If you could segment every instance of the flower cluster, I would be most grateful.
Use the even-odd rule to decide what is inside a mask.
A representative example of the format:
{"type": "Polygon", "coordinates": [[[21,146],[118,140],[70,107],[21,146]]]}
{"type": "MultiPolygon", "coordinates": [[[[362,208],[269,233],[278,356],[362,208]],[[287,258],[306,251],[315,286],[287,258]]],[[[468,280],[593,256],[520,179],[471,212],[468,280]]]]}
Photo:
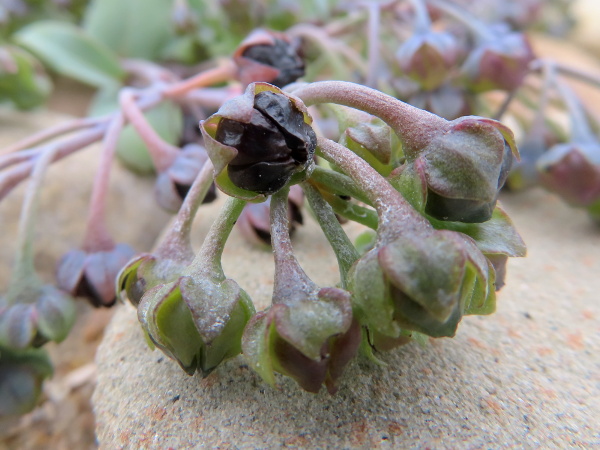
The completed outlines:
{"type": "Polygon", "coordinates": [[[347,82],[322,82],[297,86],[289,94],[268,83],[251,83],[244,94],[225,103],[217,113],[200,123],[205,145],[214,168],[216,186],[230,196],[195,258],[187,243],[183,249],[175,234],[168,235],[155,254],[135,258],[121,273],[117,286],[138,307],[138,316],[150,342],[179,363],[186,372],[208,374],[223,361],[242,352],[251,367],[270,385],[276,384],[275,372],[291,377],[306,391],[318,392],[323,385],[334,394],[344,370],[361,348],[378,352],[396,347],[421,336],[452,337],[465,314],[489,314],[495,310],[496,292],[503,284],[507,258],[524,255],[524,244],[496,200],[517,153],[511,131],[497,121],[473,116],[447,121],[374,90],[347,82]],[[245,233],[254,232],[254,239],[270,240],[276,260],[272,306],[256,313],[248,294],[222,272],[220,254],[235,221],[245,233]],[[290,235],[297,202],[300,185],[339,261],[341,286],[318,287],[306,274],[294,256],[290,235]],[[329,103],[339,125],[339,143],[315,134],[306,105],[329,103]],[[361,255],[342,230],[338,216],[353,220],[360,215],[375,232],[374,239],[361,255]]]}

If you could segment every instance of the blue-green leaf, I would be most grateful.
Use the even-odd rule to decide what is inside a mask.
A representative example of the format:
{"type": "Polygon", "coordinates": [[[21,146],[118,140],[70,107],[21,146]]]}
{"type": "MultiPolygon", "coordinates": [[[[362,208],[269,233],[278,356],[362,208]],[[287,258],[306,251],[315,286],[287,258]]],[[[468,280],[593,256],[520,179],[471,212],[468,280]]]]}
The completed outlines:
{"type": "Polygon", "coordinates": [[[93,86],[103,86],[123,79],[125,75],[115,55],[108,49],[75,26],[69,23],[49,21],[43,21],[29,24],[14,35],[14,40],[35,54],[48,66],[59,74],[72,78],[93,86]]]}

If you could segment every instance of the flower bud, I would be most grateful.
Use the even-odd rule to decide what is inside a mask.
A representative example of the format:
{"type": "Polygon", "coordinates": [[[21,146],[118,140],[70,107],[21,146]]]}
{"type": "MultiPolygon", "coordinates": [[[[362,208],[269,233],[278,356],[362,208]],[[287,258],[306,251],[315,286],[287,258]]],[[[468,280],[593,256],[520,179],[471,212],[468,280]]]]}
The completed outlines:
{"type": "Polygon", "coordinates": [[[383,246],[376,246],[357,261],[351,270],[350,277],[354,308],[361,323],[367,326],[371,334],[380,335],[379,340],[388,348],[395,341],[399,345],[405,342],[402,332],[408,330],[417,331],[433,337],[453,336],[463,314],[475,312],[483,314],[492,312],[495,304],[494,283],[494,269],[475,245],[474,241],[465,235],[445,230],[437,230],[425,236],[409,236],[399,237],[383,246]]]}
{"type": "Polygon", "coordinates": [[[69,295],[51,285],[37,285],[33,283],[18,292],[14,292],[9,303],[6,298],[0,298],[0,345],[12,349],[25,349],[32,346],[37,347],[42,345],[49,341],[61,342],[66,337],[75,321],[75,308],[73,300],[69,295]]]}
{"type": "Polygon", "coordinates": [[[233,58],[239,69],[238,77],[243,84],[247,85],[254,82],[267,82],[278,87],[282,87],[295,81],[304,75],[304,62],[298,53],[297,45],[291,42],[288,36],[282,33],[258,29],[249,35],[235,52],[233,58]]]}
{"type": "Polygon", "coordinates": [[[217,113],[201,124],[208,152],[215,167],[217,185],[226,193],[243,199],[252,200],[277,191],[287,184],[293,175],[304,171],[311,165],[316,145],[316,136],[310,125],[311,119],[301,101],[266,83],[255,83],[248,86],[245,94],[226,103],[217,113]]]}
{"type": "Polygon", "coordinates": [[[158,285],[168,283],[176,280],[191,261],[193,255],[187,260],[180,258],[175,259],[162,257],[150,254],[141,254],[132,259],[122,268],[117,277],[116,282],[116,288],[117,296],[119,296],[124,292],[126,297],[134,306],[138,306],[144,294],[152,288],[158,285]]]}
{"type": "Polygon", "coordinates": [[[418,83],[422,89],[431,90],[438,88],[446,79],[450,70],[456,63],[458,55],[458,49],[456,39],[450,33],[433,31],[429,31],[415,34],[401,45],[396,54],[396,58],[402,71],[409,77],[418,83]]]}
{"type": "Polygon", "coordinates": [[[244,355],[253,369],[266,381],[271,385],[275,385],[274,371],[290,376],[306,391],[317,393],[324,383],[332,395],[337,389],[336,382],[347,364],[356,354],[360,340],[360,328],[352,316],[349,293],[338,288],[324,288],[313,294],[307,294],[305,298],[285,299],[274,300],[274,305],[251,319],[244,333],[242,346],[244,355]]]}
{"type": "Polygon", "coordinates": [[[540,179],[543,186],[559,195],[569,203],[575,206],[589,207],[600,200],[600,144],[592,143],[575,143],[557,144],[539,158],[537,163],[540,179]]]}
{"type": "Polygon", "coordinates": [[[81,250],[73,250],[64,255],[57,267],[57,281],[59,287],[72,295],[86,297],[96,307],[104,306],[108,307],[113,305],[116,301],[115,286],[115,281],[122,267],[126,265],[136,252],[127,244],[116,244],[113,249],[93,252],[88,252],[81,250]]]}
{"type": "MultiPolygon", "coordinates": [[[[173,163],[167,170],[160,173],[157,178],[155,186],[155,194],[158,204],[167,211],[174,212],[178,211],[194,180],[198,175],[204,164],[208,159],[208,155],[205,149],[201,145],[195,144],[187,144],[182,149],[175,159],[173,163]]],[[[204,203],[211,203],[216,197],[216,191],[213,184],[204,200],[204,203]]]]}
{"type": "Polygon", "coordinates": [[[497,32],[495,38],[484,42],[474,49],[462,66],[462,73],[467,81],[466,87],[470,90],[477,93],[498,89],[512,91],[519,87],[527,73],[529,64],[535,57],[528,41],[524,34],[504,31],[497,32]]]}
{"type": "Polygon", "coordinates": [[[239,354],[241,350],[241,336],[246,324],[255,311],[250,297],[232,279],[226,279],[220,282],[208,277],[196,276],[182,276],[173,282],[156,286],[145,293],[138,307],[138,318],[151,341],[171,358],[177,361],[186,372],[191,375],[197,370],[206,376],[224,360],[239,354]]]}
{"type": "Polygon", "coordinates": [[[505,182],[512,165],[513,154],[518,155],[510,130],[498,122],[474,116],[460,118],[450,123],[448,132],[437,134],[415,159],[405,176],[411,175],[420,178],[419,184],[425,185],[425,212],[436,219],[442,220],[466,222],[484,222],[490,219],[496,204],[498,194],[505,182]]]}
{"type": "Polygon", "coordinates": [[[22,351],[17,351],[0,346],[0,419],[4,419],[10,416],[18,416],[30,411],[36,406],[39,397],[44,379],[51,376],[53,371],[51,362],[46,351],[42,349],[30,349],[22,351]]]}

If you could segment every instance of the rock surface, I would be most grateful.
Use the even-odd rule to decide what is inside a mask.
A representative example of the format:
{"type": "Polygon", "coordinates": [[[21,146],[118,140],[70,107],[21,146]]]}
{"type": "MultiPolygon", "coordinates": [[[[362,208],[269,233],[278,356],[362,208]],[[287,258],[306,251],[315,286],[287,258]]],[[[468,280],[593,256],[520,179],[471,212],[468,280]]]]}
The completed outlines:
{"type": "MultiPolygon", "coordinates": [[[[538,190],[504,198],[504,203],[529,247],[529,257],[510,261],[507,284],[499,295],[498,310],[493,316],[464,318],[456,338],[433,340],[423,349],[414,343],[381,356],[388,366],[380,367],[361,359],[352,362],[336,395],[304,393],[291,381],[279,376],[277,390],[269,387],[245,365],[242,356],[229,361],[205,379],[187,376],[176,364],[161,353],[147,349],[132,306],[120,306],[97,353],[98,382],[94,397],[98,437],[101,448],[278,448],[284,446],[318,448],[556,448],[600,446],[600,231],[591,225],[584,213],[568,208],[554,196],[538,190]]],[[[272,254],[252,249],[234,232],[224,254],[225,273],[237,280],[263,308],[271,293],[272,254]]],[[[311,219],[298,232],[295,243],[301,263],[319,284],[334,284],[335,261],[311,219]]],[[[210,221],[202,218],[195,236],[203,236],[210,221]]],[[[214,215],[214,206],[209,206],[204,215],[214,215]]]]}

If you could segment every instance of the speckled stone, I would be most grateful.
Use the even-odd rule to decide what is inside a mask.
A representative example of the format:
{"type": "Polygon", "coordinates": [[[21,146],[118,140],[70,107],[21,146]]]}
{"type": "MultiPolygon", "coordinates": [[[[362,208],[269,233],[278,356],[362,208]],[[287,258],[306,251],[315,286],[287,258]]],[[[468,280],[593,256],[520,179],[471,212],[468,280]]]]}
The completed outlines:
{"type": "MultiPolygon", "coordinates": [[[[120,306],[97,354],[98,384],[93,398],[97,420],[97,435],[102,449],[135,448],[271,448],[288,447],[315,448],[589,448],[600,443],[600,230],[592,226],[583,212],[572,209],[539,189],[524,194],[507,196],[502,200],[529,246],[529,257],[510,261],[507,285],[499,294],[498,310],[493,316],[464,318],[456,338],[432,340],[424,349],[414,343],[381,356],[388,365],[381,367],[362,359],[355,360],[347,371],[337,394],[332,397],[323,391],[317,395],[301,392],[293,382],[280,376],[276,390],[268,386],[246,366],[242,357],[230,360],[205,379],[188,376],[159,351],[150,352],[143,339],[133,307],[120,306]]],[[[251,294],[261,308],[268,302],[272,286],[272,254],[252,249],[234,232],[224,254],[225,271],[251,294]]],[[[311,218],[308,225],[299,229],[294,244],[308,273],[320,284],[335,283],[335,261],[311,218]]],[[[201,209],[202,216],[195,235],[199,242],[217,206],[201,209]]]]}

